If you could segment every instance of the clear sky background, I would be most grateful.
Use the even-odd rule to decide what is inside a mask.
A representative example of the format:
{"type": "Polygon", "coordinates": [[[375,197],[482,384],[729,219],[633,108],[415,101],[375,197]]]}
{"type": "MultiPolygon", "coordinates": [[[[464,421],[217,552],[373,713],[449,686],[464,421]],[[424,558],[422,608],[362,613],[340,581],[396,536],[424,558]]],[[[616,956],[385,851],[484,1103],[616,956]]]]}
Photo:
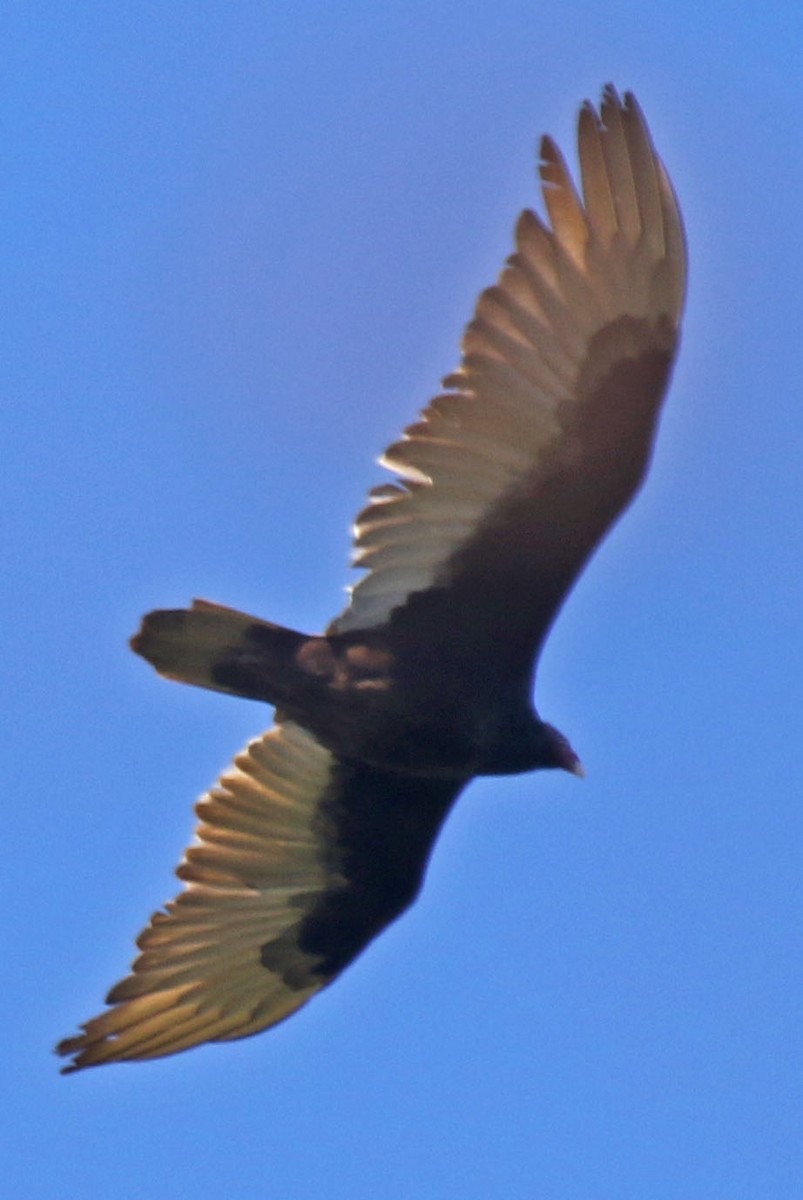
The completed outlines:
{"type": "Polygon", "coordinates": [[[797,3],[623,0],[394,2],[10,3],[2,17],[2,353],[0,357],[3,683],[3,1076],[4,1188],[19,1198],[488,1200],[798,1200],[803,1194],[803,800],[801,783],[803,342],[803,8],[797,3]],[[372,461],[455,365],[461,327],[508,252],[516,212],[534,202],[537,135],[549,130],[573,156],[575,110],[608,80],[636,91],[683,202],[692,261],[685,339],[648,488],[586,573],[557,625],[539,674],[538,708],[569,735],[588,769],[585,783],[551,773],[472,785],[437,845],[422,900],[330,989],[285,1025],[256,1039],[62,1079],[49,1047],[92,1014],[131,961],[134,934],[176,887],[171,872],[192,830],[191,802],[270,715],[255,705],[164,683],[125,648],[142,612],[203,596],[315,631],[343,604],[350,519],[379,473],[372,461]]]}

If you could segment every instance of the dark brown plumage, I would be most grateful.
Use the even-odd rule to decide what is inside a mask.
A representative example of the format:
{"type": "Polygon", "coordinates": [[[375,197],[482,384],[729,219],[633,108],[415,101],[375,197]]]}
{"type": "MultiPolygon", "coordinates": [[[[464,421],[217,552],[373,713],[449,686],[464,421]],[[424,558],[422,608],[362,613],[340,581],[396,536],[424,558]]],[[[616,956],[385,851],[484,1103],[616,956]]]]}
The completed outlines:
{"type": "Polygon", "coordinates": [[[516,249],[496,285],[482,294],[463,342],[461,364],[426,410],[382,460],[400,479],[375,489],[355,524],[356,564],[368,570],[325,635],[307,636],[208,602],[148,615],[131,646],[166,677],[275,704],[277,724],[249,747],[198,805],[198,835],[177,871],[186,888],[143,930],[133,971],[107,997],[110,1007],[57,1049],[73,1059],[67,1071],[111,1061],[158,1057],[207,1041],[243,1037],[285,1019],[337,974],[416,897],[434,840],[455,798],[472,776],[557,767],[580,773],[579,761],[565,738],[535,714],[530,699],[537,656],[559,608],[586,560],[642,482],[676,349],[685,283],[685,246],[678,206],[635,100],[607,88],[598,114],[586,103],[578,119],[582,202],[555,145],[543,138],[541,172],[550,227],[526,211],[516,227],[516,249]]]}

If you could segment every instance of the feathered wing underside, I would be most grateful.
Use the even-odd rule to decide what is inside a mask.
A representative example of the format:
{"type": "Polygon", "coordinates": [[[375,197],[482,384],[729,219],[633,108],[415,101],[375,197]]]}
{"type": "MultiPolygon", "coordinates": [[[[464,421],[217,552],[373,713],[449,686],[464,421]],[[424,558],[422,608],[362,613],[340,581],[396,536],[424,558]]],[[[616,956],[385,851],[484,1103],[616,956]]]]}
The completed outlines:
{"type": "Polygon", "coordinates": [[[685,242],[676,199],[633,96],[623,101],[608,87],[598,115],[589,103],[581,110],[578,136],[583,196],[579,196],[560,152],[549,137],[542,140],[541,178],[549,225],[527,210],[518,221],[515,251],[496,285],[482,294],[464,338],[460,368],[444,381],[444,390],[381,459],[402,481],[376,487],[355,524],[355,565],[369,572],[353,587],[349,605],[331,626],[337,632],[382,625],[416,593],[439,587],[454,590],[465,563],[471,561],[472,584],[482,583],[479,558],[470,548],[484,539],[484,572],[518,581],[526,557],[523,582],[533,594],[544,584],[539,628],[527,632],[537,642],[591,550],[635,490],[645,468],[659,405],[671,368],[685,288],[685,242]],[[554,495],[548,519],[558,528],[588,518],[587,531],[579,530],[574,556],[551,581],[541,581],[549,560],[522,532],[544,523],[544,496],[554,495]],[[616,409],[633,410],[641,437],[630,439],[615,418],[616,409]],[[602,418],[614,411],[608,435],[602,418]],[[596,511],[607,514],[601,527],[596,511]]]}
{"type": "Polygon", "coordinates": [[[86,1023],[83,1033],[58,1045],[60,1054],[76,1056],[67,1071],[111,1061],[160,1057],[205,1041],[244,1036],[275,1023],[302,1005],[325,981],[312,975],[313,960],[301,954],[295,967],[307,983],[289,987],[280,973],[263,968],[259,950],[266,943],[280,939],[297,926],[306,906],[332,882],[321,860],[314,827],[315,804],[328,785],[332,759],[312,738],[293,726],[276,727],[236,759],[233,767],[198,804],[199,823],[195,842],[176,871],[187,887],[153,917],[136,942],[140,951],[130,975],[112,989],[108,997],[110,1009],[86,1023]]]}
{"type": "Polygon", "coordinates": [[[186,888],[153,917],[136,942],[140,951],[130,974],[110,991],[107,1010],[84,1024],[81,1035],[63,1040],[56,1049],[73,1060],[64,1072],[115,1061],[157,1058],[206,1042],[241,1038],[273,1026],[294,1012],[337,975],[415,896],[437,831],[461,785],[455,782],[394,780],[381,772],[339,762],[310,735],[291,723],[282,723],[251,744],[196,806],[200,820],[195,840],[176,871],[186,888]]]}

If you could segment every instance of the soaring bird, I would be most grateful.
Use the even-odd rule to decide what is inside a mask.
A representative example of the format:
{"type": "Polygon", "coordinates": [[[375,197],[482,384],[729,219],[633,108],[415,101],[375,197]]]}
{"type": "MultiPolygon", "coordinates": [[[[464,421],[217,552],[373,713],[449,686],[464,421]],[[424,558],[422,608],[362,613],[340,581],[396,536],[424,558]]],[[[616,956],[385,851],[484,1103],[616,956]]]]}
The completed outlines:
{"type": "Polygon", "coordinates": [[[56,1048],[72,1060],[64,1072],[121,1060],[142,1060],[256,1033],[288,1017],[336,977],[416,897],[435,838],[456,798],[472,777],[559,767],[580,775],[579,759],[562,733],[540,719],[531,702],[535,666],[556,614],[591,553],[635,494],[645,474],[676,351],[685,290],[686,250],[679,205],[634,96],[605,88],[599,111],[586,101],[578,121],[581,195],[552,139],[542,138],[540,171],[547,221],[525,210],[516,225],[514,250],[495,285],[481,294],[463,339],[460,363],[420,416],[380,460],[397,478],[373,489],[354,526],[354,563],[366,572],[351,591],[348,605],[321,635],[306,635],[206,601],[147,615],[131,646],[167,678],[269,703],[276,708],[274,726],[248,746],[197,805],[197,835],[176,872],[184,887],[143,929],[132,971],[107,995],[108,1008],[56,1048]]]}

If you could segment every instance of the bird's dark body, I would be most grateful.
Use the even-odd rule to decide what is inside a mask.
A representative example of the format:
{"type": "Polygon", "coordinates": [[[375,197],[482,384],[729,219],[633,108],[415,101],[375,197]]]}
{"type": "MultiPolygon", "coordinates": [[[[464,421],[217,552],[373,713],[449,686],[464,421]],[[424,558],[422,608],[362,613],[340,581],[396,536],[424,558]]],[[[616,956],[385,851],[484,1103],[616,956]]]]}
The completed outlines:
{"type": "Polygon", "coordinates": [[[555,767],[582,774],[571,745],[532,706],[532,692],[540,651],[562,603],[597,545],[632,499],[646,472],[677,345],[685,290],[686,242],[676,198],[635,100],[608,88],[598,113],[586,103],[577,122],[583,198],[551,138],[542,139],[540,171],[548,222],[525,210],[516,227],[516,249],[495,286],[482,293],[463,340],[460,367],[382,460],[398,478],[375,489],[355,522],[355,564],[365,571],[346,608],[321,635],[306,635],[206,601],[148,614],[131,646],[167,678],[268,703],[276,707],[276,725],[249,745],[198,804],[198,835],[176,872],[186,886],[143,930],[133,970],[107,996],[110,1007],[57,1047],[75,1059],[66,1071],[116,1060],[158,1057],[207,1041],[247,1036],[285,1019],[327,983],[416,898],[437,833],[462,788],[474,777],[555,767]]]}
{"type": "MultiPolygon", "coordinates": [[[[208,686],[274,705],[280,713],[313,733],[337,758],[419,778],[428,776],[465,781],[475,775],[513,774],[542,767],[570,766],[573,756],[561,735],[539,719],[531,706],[526,678],[506,675],[494,658],[474,653],[466,621],[448,619],[449,592],[435,587],[403,617],[381,629],[311,637],[253,619],[208,664],[208,686]],[[418,640],[416,630],[428,631],[418,640]]],[[[195,627],[215,618],[213,611],[158,611],[149,615],[135,641],[135,650],[153,661],[159,659],[159,645],[169,638],[175,671],[176,644],[196,645],[195,627]]]]}

